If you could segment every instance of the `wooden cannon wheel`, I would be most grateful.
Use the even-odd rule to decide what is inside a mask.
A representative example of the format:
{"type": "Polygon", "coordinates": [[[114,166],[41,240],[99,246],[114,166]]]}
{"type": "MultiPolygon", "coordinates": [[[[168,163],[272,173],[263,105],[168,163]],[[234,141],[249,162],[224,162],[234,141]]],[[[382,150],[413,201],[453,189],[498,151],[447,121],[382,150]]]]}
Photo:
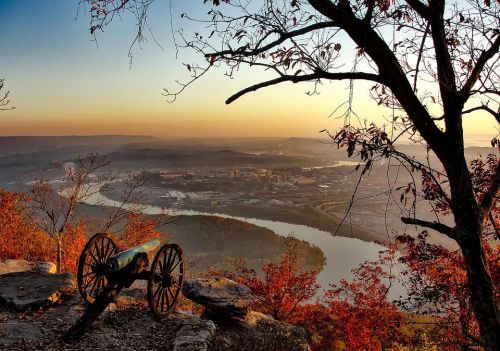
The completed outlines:
{"type": "Polygon", "coordinates": [[[148,303],[151,311],[156,317],[161,318],[173,311],[176,305],[184,283],[185,271],[185,259],[181,248],[176,244],[164,244],[157,253],[153,261],[150,272],[148,282],[148,303]]]}
{"type": "Polygon", "coordinates": [[[109,283],[105,275],[107,267],[107,262],[108,258],[117,253],[117,247],[111,236],[105,233],[98,233],[89,240],[83,250],[79,260],[77,279],[79,291],[84,300],[88,303],[93,303],[95,299],[104,289],[109,283]]]}

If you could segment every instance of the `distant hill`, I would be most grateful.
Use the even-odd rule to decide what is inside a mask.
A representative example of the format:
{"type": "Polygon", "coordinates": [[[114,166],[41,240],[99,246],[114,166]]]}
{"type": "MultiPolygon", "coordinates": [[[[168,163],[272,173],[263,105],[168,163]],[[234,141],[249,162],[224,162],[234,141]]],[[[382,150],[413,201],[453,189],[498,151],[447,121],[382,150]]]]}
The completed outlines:
{"type": "Polygon", "coordinates": [[[190,147],[186,148],[174,148],[156,149],[152,148],[138,149],[124,149],[110,153],[107,156],[113,166],[117,168],[137,168],[141,169],[154,168],[187,168],[210,167],[271,167],[275,168],[280,167],[298,167],[311,164],[315,165],[318,161],[308,157],[300,157],[271,154],[251,154],[232,150],[224,148],[222,149],[202,147],[190,147]]]}
{"type": "Polygon", "coordinates": [[[135,143],[154,142],[156,138],[149,136],[108,135],[92,135],[88,136],[18,136],[0,137],[0,157],[15,154],[57,149],[81,145],[82,149],[89,146],[96,147],[115,147],[130,143],[135,143]]]}

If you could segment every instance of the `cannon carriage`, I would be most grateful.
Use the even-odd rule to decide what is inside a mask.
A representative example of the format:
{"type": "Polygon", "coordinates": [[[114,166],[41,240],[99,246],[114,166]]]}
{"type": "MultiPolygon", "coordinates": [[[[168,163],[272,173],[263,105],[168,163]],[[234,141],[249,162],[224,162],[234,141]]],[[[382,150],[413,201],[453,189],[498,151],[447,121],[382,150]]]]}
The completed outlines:
{"type": "Polygon", "coordinates": [[[130,286],[134,280],[147,280],[147,296],[150,309],[155,316],[160,318],[170,313],[175,307],[183,286],[185,273],[185,260],[181,248],[176,244],[167,243],[158,250],[150,266],[149,261],[150,253],[160,246],[160,240],[156,239],[118,253],[116,244],[111,236],[102,232],[93,236],[87,243],[79,259],[78,272],[77,278],[79,291],[83,299],[89,304],[93,303],[99,295],[104,293],[109,284],[117,280],[127,280],[125,287],[130,286]],[[124,270],[132,263],[137,255],[142,255],[145,260],[145,268],[138,272],[134,272],[128,277],[123,274],[124,270]]]}
{"type": "Polygon", "coordinates": [[[77,279],[78,289],[87,306],[86,310],[83,315],[75,325],[63,335],[63,339],[74,339],[82,336],[90,326],[114,299],[124,287],[128,287],[136,280],[147,280],[147,298],[149,307],[154,316],[158,318],[163,318],[173,311],[178,301],[184,284],[186,265],[182,249],[176,244],[168,243],[161,246],[160,240],[155,239],[123,251],[119,252],[116,243],[110,235],[105,233],[98,233],[89,240],[82,251],[78,265],[77,279]],[[159,247],[151,262],[152,253],[159,247]]]}

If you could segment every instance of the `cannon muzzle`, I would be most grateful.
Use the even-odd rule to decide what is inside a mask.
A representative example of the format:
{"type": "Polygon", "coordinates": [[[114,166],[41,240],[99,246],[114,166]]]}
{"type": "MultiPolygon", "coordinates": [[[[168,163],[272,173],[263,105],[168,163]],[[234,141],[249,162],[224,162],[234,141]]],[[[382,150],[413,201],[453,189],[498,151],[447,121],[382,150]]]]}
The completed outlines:
{"type": "Polygon", "coordinates": [[[121,252],[113,256],[108,259],[107,263],[111,272],[116,272],[123,268],[132,261],[137,254],[142,253],[148,253],[156,249],[161,243],[159,239],[154,239],[150,241],[134,247],[121,252]]]}

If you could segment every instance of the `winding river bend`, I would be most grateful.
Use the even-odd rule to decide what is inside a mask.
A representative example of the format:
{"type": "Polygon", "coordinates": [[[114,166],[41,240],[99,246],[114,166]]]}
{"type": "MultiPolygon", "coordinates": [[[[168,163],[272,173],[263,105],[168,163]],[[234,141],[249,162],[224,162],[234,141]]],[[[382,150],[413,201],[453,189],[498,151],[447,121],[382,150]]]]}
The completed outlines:
{"type": "MultiPolygon", "coordinates": [[[[358,239],[333,236],[328,232],[307,226],[253,218],[237,217],[219,213],[212,213],[189,210],[184,210],[168,209],[166,213],[170,215],[182,215],[189,216],[198,215],[215,216],[234,219],[270,229],[279,235],[286,237],[291,236],[309,243],[318,247],[323,251],[326,261],[322,270],[318,275],[318,282],[323,289],[327,289],[331,283],[338,283],[342,278],[349,279],[353,277],[351,270],[364,261],[375,261],[378,257],[379,251],[385,250],[385,247],[371,242],[362,241],[358,239]]],[[[96,193],[91,197],[87,198],[86,203],[92,205],[97,204],[116,207],[120,205],[120,203],[107,197],[101,193],[96,193]]],[[[153,215],[165,213],[164,209],[156,206],[146,205],[141,205],[142,212],[153,215]]],[[[396,282],[392,282],[389,297],[396,298],[403,293],[403,287],[396,282]]]]}

